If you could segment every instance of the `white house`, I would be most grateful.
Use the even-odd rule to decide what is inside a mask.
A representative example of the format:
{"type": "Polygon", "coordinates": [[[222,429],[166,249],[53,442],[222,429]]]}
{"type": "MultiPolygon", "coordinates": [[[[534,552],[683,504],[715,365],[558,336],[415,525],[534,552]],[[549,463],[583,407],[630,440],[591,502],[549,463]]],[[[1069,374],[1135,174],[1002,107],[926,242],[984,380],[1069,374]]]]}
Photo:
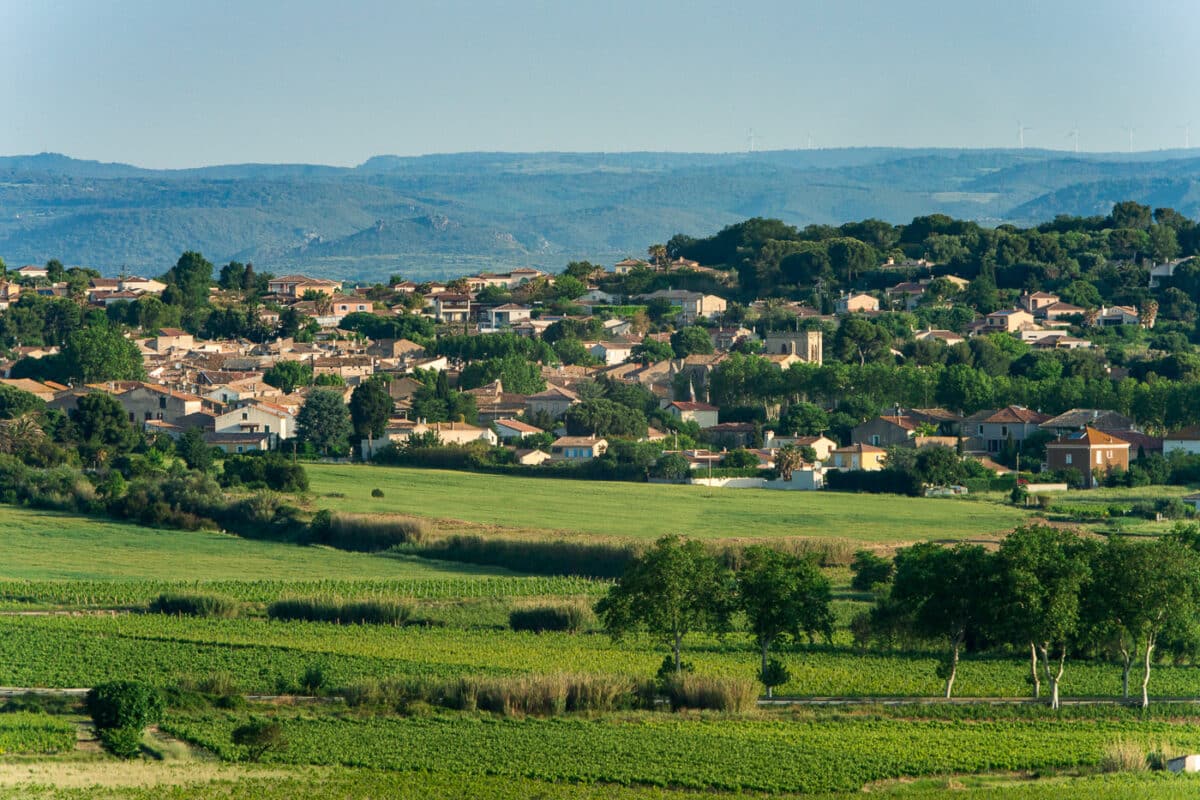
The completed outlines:
{"type": "Polygon", "coordinates": [[[256,400],[217,416],[215,420],[215,433],[263,434],[268,437],[271,445],[292,437],[295,432],[295,418],[288,409],[274,404],[256,400]]]}
{"type": "Polygon", "coordinates": [[[511,327],[520,322],[530,319],[531,313],[531,307],[509,303],[492,308],[487,311],[488,327],[495,330],[511,327]]]}
{"type": "Polygon", "coordinates": [[[493,426],[500,440],[505,441],[522,438],[526,436],[544,433],[542,429],[519,420],[508,418],[494,420],[493,426]]]}
{"type": "Polygon", "coordinates": [[[630,358],[634,345],[627,342],[593,342],[585,345],[591,355],[601,361],[607,366],[611,366],[623,363],[630,358]]]}
{"type": "Polygon", "coordinates": [[[1169,433],[1163,440],[1163,455],[1169,457],[1171,453],[1177,451],[1187,455],[1193,455],[1200,454],[1200,426],[1195,426],[1169,433]]]}

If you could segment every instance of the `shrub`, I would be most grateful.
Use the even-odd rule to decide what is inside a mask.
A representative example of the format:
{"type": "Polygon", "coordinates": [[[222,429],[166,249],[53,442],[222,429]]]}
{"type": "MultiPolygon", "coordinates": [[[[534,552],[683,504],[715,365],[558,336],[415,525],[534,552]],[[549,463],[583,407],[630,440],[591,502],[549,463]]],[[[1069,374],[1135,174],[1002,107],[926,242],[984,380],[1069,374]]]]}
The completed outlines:
{"type": "Polygon", "coordinates": [[[639,552],[639,546],[631,543],[575,542],[577,541],[510,539],[469,535],[455,535],[402,551],[428,558],[511,568],[522,572],[546,575],[576,575],[595,578],[619,578],[639,552]]]}
{"type": "Polygon", "coordinates": [[[384,494],[382,490],[378,488],[373,488],[370,495],[374,498],[383,498],[384,494]]]}
{"type": "Polygon", "coordinates": [[[509,613],[509,625],[515,631],[531,631],[535,632],[560,631],[577,632],[584,629],[592,618],[591,609],[580,603],[565,603],[549,605],[537,605],[515,608],[509,613]]]}
{"type": "Polygon", "coordinates": [[[890,559],[884,558],[866,550],[858,550],[855,554],[850,566],[853,576],[850,583],[851,588],[857,591],[871,591],[874,586],[889,582],[893,573],[893,565],[890,559]]]}
{"type": "Polygon", "coordinates": [[[326,688],[328,680],[324,665],[317,663],[313,663],[308,665],[301,677],[300,682],[300,686],[308,695],[316,695],[326,688]]]}
{"type": "Polygon", "coordinates": [[[237,615],[239,605],[232,600],[223,596],[202,594],[174,594],[162,593],[148,605],[148,610],[152,613],[180,616],[231,618],[237,615]]]}
{"type": "Polygon", "coordinates": [[[256,489],[266,488],[282,492],[298,492],[307,491],[309,484],[308,477],[303,467],[279,453],[230,454],[224,460],[221,484],[228,486],[243,486],[256,489]]]}
{"type": "Polygon", "coordinates": [[[270,603],[267,610],[268,618],[287,622],[296,620],[342,624],[405,625],[411,620],[413,608],[409,605],[392,601],[374,600],[344,602],[334,599],[304,598],[286,598],[270,603]]]}
{"type": "Polygon", "coordinates": [[[429,536],[430,523],[422,518],[393,515],[381,515],[377,516],[330,513],[322,511],[315,515],[309,529],[312,541],[340,549],[359,552],[378,552],[403,544],[419,544],[429,536]]]}
{"type": "Polygon", "coordinates": [[[737,713],[752,711],[756,706],[759,695],[757,682],[740,678],[686,675],[668,680],[665,687],[667,696],[673,710],[684,708],[693,709],[706,709],[737,713]]]}
{"type": "Polygon", "coordinates": [[[86,697],[86,708],[97,730],[119,729],[123,728],[141,730],[160,719],[163,708],[161,696],[153,687],[135,681],[115,681],[98,685],[90,690],[86,697]]]}
{"type": "Polygon", "coordinates": [[[107,728],[99,730],[99,738],[103,747],[113,754],[121,758],[130,759],[140,754],[141,750],[142,728],[107,728]]]}
{"type": "Polygon", "coordinates": [[[245,747],[249,760],[257,762],[269,750],[282,748],[285,744],[282,727],[277,721],[261,718],[255,718],[231,731],[231,740],[233,744],[245,747]]]}

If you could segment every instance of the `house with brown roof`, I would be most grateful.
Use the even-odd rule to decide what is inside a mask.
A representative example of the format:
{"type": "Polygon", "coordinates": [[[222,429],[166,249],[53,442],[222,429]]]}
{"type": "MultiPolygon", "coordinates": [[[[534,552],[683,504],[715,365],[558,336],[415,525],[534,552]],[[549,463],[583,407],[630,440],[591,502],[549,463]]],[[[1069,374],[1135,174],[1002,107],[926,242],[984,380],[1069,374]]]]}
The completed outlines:
{"type": "Polygon", "coordinates": [[[855,426],[851,431],[851,443],[863,443],[878,447],[886,447],[896,445],[909,445],[921,423],[911,416],[897,414],[893,415],[881,415],[855,426]]]}
{"type": "Polygon", "coordinates": [[[672,416],[683,422],[696,422],[702,430],[718,425],[719,411],[718,407],[706,403],[691,401],[671,401],[665,405],[664,410],[672,416]]]}
{"type": "Polygon", "coordinates": [[[1044,317],[1043,309],[1047,307],[1060,302],[1059,296],[1046,292],[1039,291],[1031,293],[1025,292],[1019,299],[1019,303],[1022,308],[1037,317],[1044,317]]]}
{"type": "Polygon", "coordinates": [[[501,441],[507,441],[523,438],[527,436],[545,433],[542,429],[519,420],[508,418],[496,419],[492,424],[495,431],[501,441]]]}
{"type": "Polygon", "coordinates": [[[1163,455],[1168,456],[1173,452],[1177,452],[1187,455],[1195,455],[1200,454],[1200,426],[1192,426],[1167,433],[1163,440],[1163,455]]]}
{"type": "Polygon", "coordinates": [[[24,378],[20,379],[5,378],[0,380],[0,384],[6,385],[18,390],[32,394],[44,402],[49,402],[53,400],[58,393],[55,389],[31,379],[24,378]]]}
{"type": "Polygon", "coordinates": [[[830,467],[842,471],[861,470],[868,471],[879,471],[884,468],[886,459],[886,449],[879,447],[861,443],[839,448],[832,451],[830,467]]]}
{"type": "Polygon", "coordinates": [[[526,397],[524,405],[527,414],[546,413],[555,418],[563,416],[571,405],[579,402],[578,395],[568,389],[559,386],[551,385],[546,390],[526,397]]]}
{"type": "Polygon", "coordinates": [[[1132,419],[1113,410],[1074,408],[1041,422],[1039,427],[1056,435],[1061,436],[1089,427],[1099,430],[1117,433],[1121,431],[1136,430],[1136,424],[1132,419]]]}
{"type": "Polygon", "coordinates": [[[1047,468],[1053,470],[1076,469],[1082,474],[1084,487],[1096,487],[1106,474],[1114,469],[1128,470],[1131,444],[1108,433],[1088,427],[1082,431],[1069,434],[1046,445],[1047,468]]]}
{"type": "Polygon", "coordinates": [[[310,291],[332,296],[341,291],[342,285],[341,281],[336,281],[299,275],[286,275],[270,279],[268,283],[268,292],[286,298],[301,298],[310,291]]]}
{"type": "Polygon", "coordinates": [[[967,450],[979,452],[997,453],[1001,451],[1009,440],[1018,444],[1040,430],[1039,426],[1047,420],[1050,416],[1019,406],[1012,405],[1001,409],[980,411],[966,418],[962,426],[962,435],[969,440],[965,443],[967,450]]]}
{"type": "Polygon", "coordinates": [[[992,333],[999,332],[1012,333],[1035,324],[1033,315],[1023,309],[1003,309],[986,315],[983,333],[992,333]]]}
{"type": "Polygon", "coordinates": [[[174,390],[162,385],[142,382],[118,382],[110,390],[127,413],[131,422],[142,422],[155,419],[175,424],[184,417],[202,411],[204,401],[199,396],[174,390]]]}

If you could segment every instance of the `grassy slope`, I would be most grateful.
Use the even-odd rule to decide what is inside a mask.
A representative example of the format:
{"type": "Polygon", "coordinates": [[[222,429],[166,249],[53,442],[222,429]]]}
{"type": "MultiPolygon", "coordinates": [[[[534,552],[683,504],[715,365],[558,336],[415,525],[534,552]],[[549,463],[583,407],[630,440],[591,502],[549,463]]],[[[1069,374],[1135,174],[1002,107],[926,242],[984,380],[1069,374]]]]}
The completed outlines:
{"type": "Polygon", "coordinates": [[[827,536],[877,543],[892,543],[931,539],[959,539],[1007,531],[1026,518],[1025,512],[996,503],[954,499],[928,499],[881,495],[711,489],[707,487],[541,479],[446,471],[352,465],[307,464],[316,507],[351,512],[401,513],[513,527],[649,538],[672,532],[703,538],[827,536]],[[373,488],[383,489],[384,498],[371,498],[373,488]]]}
{"type": "Polygon", "coordinates": [[[0,579],[98,579],[149,578],[166,580],[367,578],[398,578],[449,577],[488,574],[509,574],[502,571],[414,559],[397,559],[271,542],[255,541],[213,532],[158,529],[0,504],[0,579]]]}

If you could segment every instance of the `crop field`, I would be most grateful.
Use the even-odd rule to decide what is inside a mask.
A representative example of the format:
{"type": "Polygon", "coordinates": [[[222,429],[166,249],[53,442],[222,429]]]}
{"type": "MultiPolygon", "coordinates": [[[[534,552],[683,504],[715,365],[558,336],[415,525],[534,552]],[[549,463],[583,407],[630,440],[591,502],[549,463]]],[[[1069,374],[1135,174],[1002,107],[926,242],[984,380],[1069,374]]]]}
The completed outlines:
{"type": "Polygon", "coordinates": [[[1030,513],[998,502],[955,498],[915,498],[885,495],[719,489],[695,486],[561,480],[365,465],[308,464],[314,507],[346,512],[406,514],[544,532],[580,532],[621,538],[652,539],[671,532],[704,539],[799,537],[829,537],[883,545],[932,539],[953,540],[1001,534],[1025,521],[1030,513]],[[382,498],[370,497],[376,487],[384,492],[382,498]]]}
{"type": "MultiPolygon", "coordinates": [[[[553,781],[614,783],[703,789],[809,793],[856,790],[868,782],[922,775],[1047,769],[1098,765],[1105,745],[1117,738],[1143,742],[1165,741],[1177,748],[1200,746],[1200,732],[1189,725],[1154,721],[1140,722],[1009,720],[950,725],[938,721],[848,717],[813,720],[676,717],[644,714],[605,719],[492,719],[447,715],[430,718],[341,718],[279,715],[290,742],[286,751],[268,758],[282,763],[362,766],[401,771],[451,772],[470,775],[503,775],[553,781]]],[[[200,717],[180,716],[168,730],[232,759],[239,754],[229,743],[229,733],[245,716],[215,713],[200,717]]]]}
{"type": "Polygon", "coordinates": [[[74,747],[76,737],[75,727],[68,722],[45,714],[23,713],[0,714],[0,754],[29,754],[52,753],[70,750],[74,747]]]}
{"type": "MultiPolygon", "coordinates": [[[[331,686],[345,686],[367,679],[443,678],[560,673],[620,674],[643,679],[653,675],[667,651],[661,644],[641,636],[614,642],[602,634],[520,633],[495,627],[347,626],[324,623],[269,621],[265,619],[198,619],[155,615],[0,617],[0,685],[80,687],[125,676],[161,685],[217,673],[233,676],[242,691],[253,692],[293,691],[298,678],[310,665],[321,665],[331,686]]],[[[793,677],[778,693],[799,696],[927,697],[939,695],[943,685],[936,672],[942,653],[859,652],[848,646],[782,649],[778,655],[793,677]]],[[[960,667],[955,694],[965,697],[1025,697],[1028,692],[1028,663],[1019,658],[965,658],[960,667]]],[[[696,636],[686,641],[686,657],[700,674],[754,678],[757,654],[745,634],[732,634],[723,641],[696,636]]],[[[1068,659],[1062,686],[1064,697],[1119,697],[1120,669],[1112,663],[1068,659]]],[[[1160,665],[1152,671],[1150,692],[1157,697],[1200,697],[1200,670],[1190,666],[1160,665]]]]}
{"type": "Polygon", "coordinates": [[[424,578],[508,574],[501,570],[449,564],[422,559],[384,557],[282,543],[252,540],[215,532],[162,529],[0,504],[0,581],[15,579],[43,580],[55,579],[260,580],[364,578],[424,578]]]}
{"type": "MultiPolygon", "coordinates": [[[[286,772],[269,768],[227,767],[212,778],[194,766],[152,765],[141,771],[122,764],[74,764],[70,770],[36,770],[23,763],[8,776],[0,766],[0,800],[294,800],[305,797],[354,798],[388,798],[392,800],[461,800],[466,797],[493,800],[528,800],[532,798],[554,798],[558,800],[712,800],[713,792],[600,783],[554,783],[526,778],[384,771],[358,768],[310,768],[286,772]]],[[[990,778],[958,777],[909,780],[872,788],[871,796],[912,800],[952,797],[964,800],[1181,800],[1200,792],[1200,780],[1190,776],[1151,774],[1032,779],[1021,776],[990,778]]],[[[862,791],[815,795],[775,794],[771,797],[813,800],[849,800],[863,797],[862,791]]]]}

